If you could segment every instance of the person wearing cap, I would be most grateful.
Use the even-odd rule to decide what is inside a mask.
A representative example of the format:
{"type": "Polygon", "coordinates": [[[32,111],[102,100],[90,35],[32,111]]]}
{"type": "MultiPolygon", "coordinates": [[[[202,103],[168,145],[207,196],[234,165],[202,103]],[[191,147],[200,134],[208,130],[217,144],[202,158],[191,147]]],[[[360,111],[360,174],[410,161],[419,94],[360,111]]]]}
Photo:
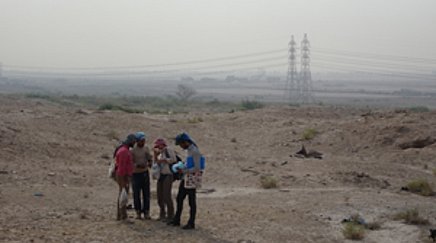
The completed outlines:
{"type": "Polygon", "coordinates": [[[177,197],[177,208],[175,216],[172,221],[169,222],[168,225],[176,226],[180,226],[180,222],[183,206],[184,199],[188,196],[190,209],[190,216],[188,222],[182,229],[186,230],[190,230],[195,229],[196,207],[196,189],[195,185],[186,188],[185,181],[188,174],[195,175],[199,175],[202,173],[201,162],[203,157],[199,150],[199,149],[195,142],[191,139],[189,135],[185,133],[183,133],[176,136],[176,145],[180,146],[183,150],[187,150],[187,158],[185,164],[184,169],[178,168],[179,172],[183,172],[185,174],[180,182],[179,189],[177,197]]]}
{"type": "Polygon", "coordinates": [[[157,182],[157,196],[158,204],[160,209],[159,220],[161,221],[168,222],[173,219],[174,215],[174,209],[172,197],[173,174],[171,170],[171,164],[178,162],[177,157],[175,151],[168,146],[166,142],[163,138],[158,138],[154,143],[154,161],[159,165],[160,169],[160,174],[159,178],[157,182]]]}
{"type": "Polygon", "coordinates": [[[142,219],[141,214],[143,214],[145,219],[150,219],[150,185],[149,172],[148,170],[151,165],[152,157],[149,149],[146,145],[146,136],[144,132],[138,132],[135,134],[136,140],[136,146],[132,149],[133,161],[133,175],[132,182],[134,203],[134,207],[137,214],[137,219],[142,219]]]}
{"type": "Polygon", "coordinates": [[[115,172],[116,180],[119,186],[119,192],[117,198],[117,220],[123,220],[127,219],[127,210],[126,206],[120,207],[120,203],[119,199],[123,188],[127,191],[129,183],[129,179],[132,175],[133,171],[133,166],[132,155],[129,149],[134,146],[136,142],[136,138],[134,134],[130,134],[121,144],[121,145],[117,147],[114,153],[114,157],[116,162],[115,165],[115,172]]]}

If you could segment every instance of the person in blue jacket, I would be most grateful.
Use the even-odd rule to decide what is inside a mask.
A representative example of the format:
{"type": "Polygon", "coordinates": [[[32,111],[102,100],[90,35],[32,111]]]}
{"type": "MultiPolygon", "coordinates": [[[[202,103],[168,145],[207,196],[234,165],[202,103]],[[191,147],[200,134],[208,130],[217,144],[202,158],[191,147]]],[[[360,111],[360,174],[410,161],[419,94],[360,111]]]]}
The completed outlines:
{"type": "Polygon", "coordinates": [[[190,137],[187,133],[182,133],[176,136],[176,145],[180,146],[182,149],[187,150],[187,157],[186,161],[182,167],[178,167],[179,172],[182,172],[184,175],[180,182],[179,189],[177,197],[177,206],[176,213],[172,221],[169,222],[168,225],[176,226],[180,226],[180,220],[183,208],[184,199],[188,196],[190,209],[190,216],[188,222],[182,229],[187,230],[195,229],[196,207],[196,188],[195,184],[187,188],[185,185],[185,181],[188,174],[200,176],[204,168],[204,158],[200,152],[198,147],[194,141],[190,137]]]}

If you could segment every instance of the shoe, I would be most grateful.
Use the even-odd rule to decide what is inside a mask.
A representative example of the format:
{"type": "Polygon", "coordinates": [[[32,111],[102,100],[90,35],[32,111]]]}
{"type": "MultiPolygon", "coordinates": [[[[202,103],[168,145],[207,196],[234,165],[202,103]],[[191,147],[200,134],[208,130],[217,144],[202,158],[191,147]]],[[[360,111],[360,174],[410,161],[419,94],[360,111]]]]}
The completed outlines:
{"type": "Polygon", "coordinates": [[[184,230],[191,230],[195,229],[195,225],[191,224],[187,224],[181,228],[184,230]]]}
{"type": "Polygon", "coordinates": [[[168,217],[164,218],[163,222],[167,223],[172,221],[174,217],[173,215],[172,217],[168,217]]]}
{"type": "Polygon", "coordinates": [[[169,222],[173,221],[173,218],[169,218],[165,217],[163,218],[161,218],[160,221],[165,223],[169,223],[169,222]]]}
{"type": "Polygon", "coordinates": [[[141,214],[142,213],[138,212],[137,213],[136,219],[141,220],[142,219],[141,214]]]}
{"type": "Polygon", "coordinates": [[[172,226],[180,226],[180,222],[178,221],[172,220],[168,222],[167,225],[172,226]]]}
{"type": "Polygon", "coordinates": [[[151,219],[151,215],[150,217],[149,213],[144,213],[144,217],[142,217],[146,220],[150,220],[151,219]]]}

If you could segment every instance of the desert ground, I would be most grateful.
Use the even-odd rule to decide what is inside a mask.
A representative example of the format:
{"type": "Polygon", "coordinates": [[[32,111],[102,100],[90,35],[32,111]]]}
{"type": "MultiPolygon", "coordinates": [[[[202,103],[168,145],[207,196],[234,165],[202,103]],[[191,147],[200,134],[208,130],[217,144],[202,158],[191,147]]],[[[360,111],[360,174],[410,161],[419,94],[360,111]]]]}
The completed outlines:
{"type": "MultiPolygon", "coordinates": [[[[379,222],[379,230],[365,230],[365,235],[361,242],[430,242],[428,230],[436,225],[435,197],[428,197],[401,190],[410,181],[424,179],[434,185],[436,177],[433,171],[436,166],[436,112],[415,112],[405,109],[378,109],[344,108],[332,106],[308,106],[296,107],[273,105],[254,110],[216,113],[202,112],[170,115],[130,114],[120,111],[102,111],[88,107],[63,105],[45,100],[1,95],[0,103],[0,242],[352,242],[344,238],[342,220],[358,213],[368,222],[379,222]],[[114,147],[127,133],[145,130],[150,140],[162,136],[171,141],[179,131],[186,131],[194,137],[208,161],[203,187],[198,194],[197,230],[184,231],[154,220],[134,220],[134,211],[129,211],[129,223],[116,221],[116,207],[117,185],[106,176],[114,147]],[[394,214],[416,208],[430,225],[412,225],[393,218],[394,214]],[[306,148],[322,152],[323,159],[294,156],[304,143],[306,148]],[[264,189],[259,181],[266,176],[277,179],[278,188],[264,189]],[[304,137],[309,128],[314,136],[304,137]]],[[[157,218],[158,210],[155,193],[151,195],[152,218],[157,218]]],[[[182,223],[187,221],[188,208],[186,200],[182,223]]],[[[174,182],[173,194],[177,192],[178,182],[174,182]]],[[[150,187],[155,192],[155,180],[150,187]]]]}

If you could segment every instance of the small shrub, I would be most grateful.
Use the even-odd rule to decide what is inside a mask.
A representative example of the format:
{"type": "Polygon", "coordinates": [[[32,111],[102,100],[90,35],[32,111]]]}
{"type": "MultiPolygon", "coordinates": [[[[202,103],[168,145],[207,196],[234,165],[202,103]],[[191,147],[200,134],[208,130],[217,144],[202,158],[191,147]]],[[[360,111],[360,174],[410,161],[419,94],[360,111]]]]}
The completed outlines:
{"type": "Polygon", "coordinates": [[[232,138],[231,141],[232,143],[236,143],[237,141],[237,139],[236,138],[232,138]]]}
{"type": "Polygon", "coordinates": [[[407,185],[407,188],[410,192],[418,194],[424,196],[432,196],[434,193],[431,185],[424,179],[420,179],[409,182],[407,185]]]}
{"type": "Polygon", "coordinates": [[[27,98],[31,98],[44,99],[48,100],[52,97],[51,96],[47,94],[37,93],[29,93],[25,95],[27,98]]]}
{"type": "Polygon", "coordinates": [[[307,128],[309,129],[305,129],[302,135],[302,139],[305,140],[312,140],[318,133],[318,131],[312,128],[307,128]]]}
{"type": "Polygon", "coordinates": [[[267,189],[277,188],[278,186],[278,181],[275,177],[271,176],[262,176],[260,179],[260,181],[262,188],[267,189]]]}
{"type": "Polygon", "coordinates": [[[143,112],[139,110],[126,107],[118,106],[119,105],[114,105],[110,103],[106,103],[101,105],[100,105],[98,109],[101,110],[117,110],[122,111],[128,113],[140,113],[143,112]]]}
{"type": "Polygon", "coordinates": [[[365,230],[364,226],[354,223],[346,223],[344,228],[342,232],[344,236],[346,239],[355,240],[361,240],[363,239],[365,234],[365,230]]]}
{"type": "Polygon", "coordinates": [[[176,94],[182,101],[186,101],[188,100],[197,93],[194,87],[187,85],[183,84],[179,84],[177,88],[177,90],[176,94]]]}
{"type": "Polygon", "coordinates": [[[46,100],[52,102],[58,102],[60,101],[58,96],[52,94],[46,93],[29,93],[24,96],[27,98],[35,99],[39,99],[46,100]]]}
{"type": "Polygon", "coordinates": [[[428,112],[431,110],[428,107],[424,106],[413,106],[415,107],[411,107],[408,109],[412,112],[422,113],[424,112],[428,112]]]}
{"type": "Polygon", "coordinates": [[[115,106],[114,105],[109,103],[105,103],[105,104],[100,105],[98,109],[101,110],[114,110],[115,108],[115,106]]]}
{"type": "Polygon", "coordinates": [[[192,117],[194,118],[189,118],[188,121],[188,123],[196,124],[194,123],[200,123],[204,121],[203,118],[199,117],[192,117]]]}
{"type": "Polygon", "coordinates": [[[250,100],[246,99],[241,102],[241,107],[245,110],[251,110],[263,108],[265,106],[262,103],[254,100],[250,100]]]}
{"type": "Polygon", "coordinates": [[[126,107],[117,107],[118,110],[128,113],[142,113],[143,111],[136,109],[134,109],[126,107]]]}
{"type": "Polygon", "coordinates": [[[417,225],[428,225],[429,223],[429,221],[428,220],[421,217],[417,209],[412,209],[402,212],[398,213],[395,215],[394,216],[394,220],[403,220],[406,224],[417,225]]]}

